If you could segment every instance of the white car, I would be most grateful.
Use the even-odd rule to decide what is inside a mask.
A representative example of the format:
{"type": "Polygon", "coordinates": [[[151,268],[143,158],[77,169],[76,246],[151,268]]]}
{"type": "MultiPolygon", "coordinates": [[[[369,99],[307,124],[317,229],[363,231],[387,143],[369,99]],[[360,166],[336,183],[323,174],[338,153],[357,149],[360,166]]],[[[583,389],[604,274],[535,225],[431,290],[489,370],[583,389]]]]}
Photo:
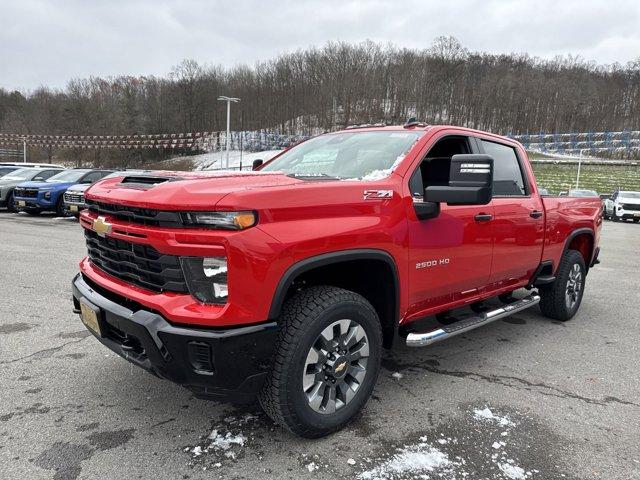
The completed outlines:
{"type": "Polygon", "coordinates": [[[605,200],[605,217],[615,221],[626,220],[632,220],[637,223],[640,222],[640,192],[630,191],[617,191],[612,195],[611,199],[605,200]]]}

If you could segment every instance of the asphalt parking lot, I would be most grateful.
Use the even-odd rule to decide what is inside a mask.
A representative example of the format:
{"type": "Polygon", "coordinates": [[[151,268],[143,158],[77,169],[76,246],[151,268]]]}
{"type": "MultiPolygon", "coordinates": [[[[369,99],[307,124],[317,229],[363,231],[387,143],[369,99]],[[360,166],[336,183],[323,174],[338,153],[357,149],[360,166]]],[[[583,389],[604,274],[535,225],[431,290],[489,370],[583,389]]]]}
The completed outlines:
{"type": "Polygon", "coordinates": [[[581,311],[566,325],[544,319],[533,309],[430,348],[411,350],[400,345],[385,357],[378,385],[363,414],[348,429],[322,440],[302,440],[274,426],[259,410],[196,400],[186,390],[136,369],[98,343],[71,312],[70,283],[85,249],[80,227],[73,221],[43,216],[37,218],[0,212],[0,474],[3,479],[239,478],[283,478],[590,479],[640,479],[640,302],[640,225],[605,222],[600,265],[590,272],[581,311]]]}

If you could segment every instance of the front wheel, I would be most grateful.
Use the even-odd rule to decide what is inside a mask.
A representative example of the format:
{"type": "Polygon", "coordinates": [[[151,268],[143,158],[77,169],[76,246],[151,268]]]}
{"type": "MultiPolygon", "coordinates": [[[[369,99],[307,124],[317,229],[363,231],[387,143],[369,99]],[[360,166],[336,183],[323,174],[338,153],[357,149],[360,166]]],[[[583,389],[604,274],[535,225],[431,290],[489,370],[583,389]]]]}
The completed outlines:
{"type": "Polygon", "coordinates": [[[307,438],[315,438],[327,435],[344,427],[364,406],[370,397],[379,373],[382,347],[382,336],[380,322],[376,311],[366,299],[354,292],[331,286],[317,286],[302,291],[285,302],[279,321],[280,329],[273,368],[259,396],[261,406],[273,420],[294,433],[307,438]]]}
{"type": "Polygon", "coordinates": [[[580,252],[573,250],[567,250],[561,260],[556,273],[556,280],[552,283],[548,285],[544,285],[539,288],[539,292],[541,297],[540,306],[542,312],[546,317],[562,321],[566,321],[572,318],[575,314],[580,306],[584,290],[586,275],[586,268],[584,260],[580,252]]]}
{"type": "Polygon", "coordinates": [[[13,212],[13,213],[17,211],[15,204],[15,201],[13,191],[10,191],[7,197],[7,203],[6,203],[8,212],[13,212]]]}
{"type": "Polygon", "coordinates": [[[60,197],[56,204],[55,212],[58,217],[63,217],[67,216],[67,213],[65,209],[64,204],[63,195],[60,195],[60,197]]]}

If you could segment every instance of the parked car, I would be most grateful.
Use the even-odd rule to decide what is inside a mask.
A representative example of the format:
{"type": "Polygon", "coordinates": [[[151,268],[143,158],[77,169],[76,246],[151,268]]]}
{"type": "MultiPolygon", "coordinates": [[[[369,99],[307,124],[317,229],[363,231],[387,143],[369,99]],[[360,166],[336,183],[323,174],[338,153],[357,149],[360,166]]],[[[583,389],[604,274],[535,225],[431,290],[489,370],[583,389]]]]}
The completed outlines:
{"type": "Polygon", "coordinates": [[[92,169],[70,169],[53,176],[43,182],[28,182],[22,183],[15,187],[14,192],[14,200],[17,211],[24,211],[32,215],[37,215],[44,211],[54,211],[60,216],[65,216],[63,193],[72,185],[80,183],[91,184],[101,179],[105,176],[112,172],[112,170],[92,169]]]}
{"type": "Polygon", "coordinates": [[[61,169],[65,167],[55,164],[28,163],[22,162],[0,162],[0,178],[14,171],[24,168],[32,167],[41,168],[56,168],[61,169]]]}
{"type": "Polygon", "coordinates": [[[640,192],[630,191],[616,191],[611,197],[611,199],[605,201],[605,216],[615,221],[626,220],[632,220],[637,223],[640,222],[640,192]]]}
{"type": "Polygon", "coordinates": [[[42,182],[63,171],[63,168],[20,168],[0,178],[0,208],[6,208],[12,212],[16,211],[14,200],[14,188],[18,185],[27,181],[31,181],[42,182]]]}
{"type": "Polygon", "coordinates": [[[594,190],[584,189],[571,189],[568,193],[569,198],[570,197],[592,197],[599,198],[599,194],[594,190]]]}
{"type": "Polygon", "coordinates": [[[564,322],[574,317],[582,301],[586,276],[598,260],[602,205],[598,198],[541,197],[524,147],[511,139],[464,128],[411,123],[404,126],[351,129],[315,137],[285,151],[252,172],[178,172],[103,180],[85,192],[88,208],[80,213],[88,251],[73,282],[73,308],[89,331],[108,348],[139,367],[189,388],[196,397],[249,402],[257,395],[264,410],[277,422],[301,436],[320,437],[344,427],[367,403],[379,375],[382,350],[400,340],[412,347],[424,347],[540,304],[543,315],[564,322]]]}
{"type": "MultiPolygon", "coordinates": [[[[63,197],[65,212],[69,215],[79,216],[79,212],[87,206],[85,202],[84,193],[92,184],[80,183],[79,184],[71,185],[65,192],[63,197]]],[[[121,171],[116,171],[104,177],[104,179],[115,177],[121,177],[125,176],[130,177],[152,173],[155,171],[139,170],[119,170],[121,171]]]]}

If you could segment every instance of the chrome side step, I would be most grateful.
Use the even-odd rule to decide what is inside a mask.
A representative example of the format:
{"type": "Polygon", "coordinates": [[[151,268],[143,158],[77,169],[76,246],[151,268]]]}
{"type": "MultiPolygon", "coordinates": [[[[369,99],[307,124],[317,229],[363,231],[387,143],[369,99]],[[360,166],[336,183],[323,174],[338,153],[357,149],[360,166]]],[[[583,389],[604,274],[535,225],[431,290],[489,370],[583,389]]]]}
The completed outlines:
{"type": "Polygon", "coordinates": [[[422,347],[430,345],[469,331],[534,306],[540,302],[540,296],[534,293],[520,300],[493,310],[489,311],[477,316],[473,316],[428,332],[418,333],[409,333],[406,339],[406,345],[410,347],[422,347]]]}

